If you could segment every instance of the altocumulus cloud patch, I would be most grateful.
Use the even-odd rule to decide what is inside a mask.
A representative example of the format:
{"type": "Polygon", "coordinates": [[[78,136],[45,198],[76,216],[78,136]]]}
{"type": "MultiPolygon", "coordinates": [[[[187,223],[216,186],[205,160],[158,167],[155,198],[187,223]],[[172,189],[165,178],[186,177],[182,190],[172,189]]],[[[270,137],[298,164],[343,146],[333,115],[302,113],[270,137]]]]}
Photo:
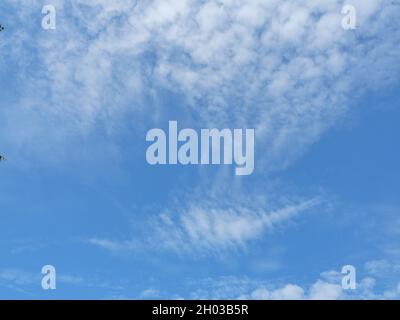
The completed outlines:
{"type": "MultiPolygon", "coordinates": [[[[399,7],[390,1],[351,1],[358,9],[356,32],[349,32],[341,27],[343,1],[304,1],[270,1],[172,1],[168,5],[161,1],[132,2],[122,1],[76,1],[72,4],[64,1],[56,1],[60,21],[57,31],[52,36],[30,35],[21,32],[1,44],[9,60],[18,65],[21,73],[27,79],[32,79],[32,74],[19,58],[28,55],[31,43],[37,45],[36,53],[30,58],[41,65],[39,72],[48,80],[31,83],[32,88],[22,91],[21,105],[39,106],[44,115],[35,121],[57,121],[61,116],[69,128],[57,129],[71,131],[75,134],[84,134],[99,122],[114,129],[113,123],[120,121],[127,110],[134,110],[141,121],[153,121],[156,114],[157,98],[164,88],[181,94],[186,98],[186,110],[200,115],[204,123],[219,127],[226,125],[255,127],[261,146],[269,150],[262,158],[269,170],[289,163],[291,159],[312,142],[346,110],[349,99],[364,90],[393,81],[399,69],[398,53],[395,40],[399,31],[390,26],[399,14],[399,7]],[[50,92],[50,96],[43,105],[40,93],[50,92]],[[374,72],[374,79],[365,76],[374,72]]],[[[18,10],[21,23],[30,13],[31,2],[25,2],[18,10]]],[[[44,134],[38,127],[32,136],[44,134]]]]}

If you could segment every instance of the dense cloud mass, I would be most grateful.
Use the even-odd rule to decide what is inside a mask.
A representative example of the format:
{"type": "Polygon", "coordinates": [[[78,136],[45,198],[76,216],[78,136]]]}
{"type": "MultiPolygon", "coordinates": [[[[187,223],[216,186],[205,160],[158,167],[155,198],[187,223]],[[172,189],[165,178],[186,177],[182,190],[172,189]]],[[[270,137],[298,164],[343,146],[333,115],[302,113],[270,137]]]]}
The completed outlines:
{"type": "MultiPolygon", "coordinates": [[[[160,116],[160,102],[165,91],[183,96],[182,108],[193,114],[208,126],[251,126],[257,129],[258,147],[269,151],[263,157],[263,162],[272,168],[290,163],[291,159],[312,142],[346,110],[352,97],[376,86],[393,82],[400,69],[397,45],[400,32],[387,23],[400,17],[400,7],[390,0],[351,1],[357,10],[357,30],[344,30],[341,26],[343,1],[243,1],[237,0],[201,1],[130,1],[80,0],[72,2],[59,0],[55,2],[58,12],[57,30],[50,36],[39,32],[28,41],[27,36],[21,33],[14,36],[11,43],[2,43],[2,48],[13,48],[11,53],[21,57],[32,53],[29,42],[35,41],[38,48],[33,59],[38,59],[44,68],[35,71],[46,75],[46,81],[31,83],[21,97],[21,104],[34,104],[41,94],[50,93],[50,106],[40,106],[38,120],[63,118],[73,132],[88,132],[99,122],[115,131],[126,112],[134,111],[134,117],[148,123],[160,116]],[[372,72],[375,79],[369,79],[372,72]]],[[[34,80],[27,61],[18,59],[22,78],[34,80]]],[[[20,17],[21,21],[32,13],[35,1],[23,1],[20,17]]]]}

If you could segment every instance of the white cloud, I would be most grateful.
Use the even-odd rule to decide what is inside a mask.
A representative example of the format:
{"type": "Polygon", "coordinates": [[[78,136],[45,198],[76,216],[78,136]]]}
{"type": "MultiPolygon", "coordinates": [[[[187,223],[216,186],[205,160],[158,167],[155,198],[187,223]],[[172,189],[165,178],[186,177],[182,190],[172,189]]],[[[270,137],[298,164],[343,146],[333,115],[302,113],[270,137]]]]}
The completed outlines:
{"type": "Polygon", "coordinates": [[[342,294],[342,287],[339,285],[326,282],[320,280],[313,284],[313,285],[310,290],[310,294],[309,298],[312,300],[336,300],[340,298],[342,294]]]}
{"type": "MultiPolygon", "coordinates": [[[[302,300],[305,298],[305,294],[304,289],[297,285],[288,284],[283,287],[273,290],[269,290],[265,288],[260,288],[255,290],[251,293],[249,298],[253,300],[302,300]]],[[[239,298],[247,299],[246,295],[239,298]]]]}
{"type": "Polygon", "coordinates": [[[155,299],[160,297],[160,291],[155,289],[145,289],[147,290],[143,290],[140,295],[140,298],[145,299],[155,299]]]}
{"type": "Polygon", "coordinates": [[[389,261],[384,259],[379,259],[381,260],[374,260],[368,261],[366,262],[364,267],[367,273],[375,276],[379,276],[379,275],[383,276],[389,274],[391,274],[400,273],[400,263],[399,263],[394,260],[389,261]]]}
{"type": "Polygon", "coordinates": [[[25,285],[31,284],[37,282],[39,283],[40,275],[36,275],[36,276],[30,273],[17,269],[9,268],[11,269],[1,269],[0,272],[0,281],[10,282],[20,286],[25,285]]]}
{"type": "Polygon", "coordinates": [[[343,276],[340,272],[333,270],[329,270],[331,271],[326,271],[321,273],[321,278],[330,283],[340,283],[343,276]]]}
{"type": "MultiPolygon", "coordinates": [[[[25,7],[8,0],[6,4],[15,9],[16,18],[23,27],[0,43],[3,54],[0,58],[0,67],[12,65],[18,77],[18,102],[13,108],[0,108],[0,133],[15,152],[46,148],[46,157],[54,154],[52,146],[61,145],[73,135],[89,135],[99,124],[111,132],[118,131],[120,124],[126,121],[125,113],[134,111],[135,119],[150,125],[155,118],[162,118],[161,96],[164,89],[181,94],[186,100],[186,111],[200,116],[202,122],[210,126],[253,126],[257,127],[258,149],[264,151],[260,162],[270,170],[287,165],[347,111],[349,102],[360,93],[399,81],[400,67],[398,44],[400,38],[399,29],[393,27],[400,16],[400,7],[390,0],[352,1],[360,13],[357,31],[344,31],[340,26],[342,1],[307,0],[303,1],[256,0],[252,1],[212,0],[203,1],[175,0],[166,5],[162,0],[132,2],[99,0],[55,1],[59,14],[57,30],[51,34],[23,30],[38,21],[30,16],[36,9],[33,1],[24,1],[25,7]]],[[[257,205],[232,201],[225,206],[216,201],[197,202],[193,199],[180,205],[169,208],[155,224],[162,246],[173,249],[192,248],[201,252],[241,246],[314,205],[313,201],[290,204],[274,210],[266,204],[257,205]]],[[[136,247],[132,242],[92,238],[90,243],[114,252],[136,247]]],[[[317,297],[335,297],[340,294],[336,286],[320,280],[313,286],[309,295],[317,297]]],[[[279,292],[283,295],[300,291],[294,284],[279,292]]]]}
{"type": "Polygon", "coordinates": [[[271,297],[274,300],[300,300],[304,298],[304,292],[303,288],[299,287],[298,285],[288,284],[283,287],[272,292],[271,297]]]}
{"type": "Polygon", "coordinates": [[[301,286],[297,284],[290,283],[278,285],[277,284],[259,281],[245,277],[241,278],[231,277],[222,277],[218,279],[206,279],[205,281],[197,283],[199,287],[196,291],[192,293],[192,298],[199,299],[230,299],[253,300],[333,300],[342,299],[346,297],[345,291],[343,291],[340,285],[321,280],[318,280],[310,285],[301,286]]]}
{"type": "Polygon", "coordinates": [[[282,284],[278,285],[272,281],[263,281],[246,278],[224,277],[217,279],[208,279],[205,281],[197,283],[198,287],[191,295],[190,298],[197,299],[230,299],[253,300],[338,300],[359,299],[363,300],[396,299],[400,298],[400,283],[390,286],[390,289],[376,288],[376,279],[367,277],[360,280],[357,290],[344,290],[339,283],[319,279],[309,285],[300,285],[292,283],[282,284]]]}
{"type": "MultiPolygon", "coordinates": [[[[41,285],[42,278],[41,269],[37,270],[37,272],[30,270],[14,268],[6,268],[4,269],[0,269],[0,288],[4,287],[10,290],[20,292],[30,297],[30,298],[34,297],[34,293],[41,285]]],[[[114,291],[122,290],[123,288],[120,284],[113,281],[107,281],[101,280],[94,274],[90,275],[87,277],[82,277],[75,274],[72,274],[57,272],[56,282],[65,285],[77,287],[91,287],[98,288],[104,291],[105,290],[114,291]]]]}
{"type": "Polygon", "coordinates": [[[242,295],[238,298],[244,299],[263,300],[335,300],[343,298],[343,292],[341,286],[331,283],[319,280],[309,288],[302,288],[301,286],[294,284],[287,284],[282,286],[282,287],[269,290],[265,288],[258,288],[253,291],[248,295],[242,295]]]}
{"type": "Polygon", "coordinates": [[[231,200],[224,204],[217,205],[215,199],[201,200],[193,197],[187,206],[174,207],[161,214],[154,224],[152,231],[152,235],[163,248],[173,250],[179,253],[200,253],[205,254],[216,253],[223,249],[244,248],[247,242],[258,239],[267,231],[272,231],[274,228],[318,204],[318,199],[307,200],[296,204],[292,204],[276,210],[272,210],[260,203],[253,202],[241,203],[239,199],[231,200]]]}
{"type": "Polygon", "coordinates": [[[373,260],[365,263],[365,268],[367,272],[373,274],[387,272],[391,269],[392,266],[391,265],[388,261],[384,260],[373,260]]]}
{"type": "MultiPolygon", "coordinates": [[[[253,1],[209,0],[205,1],[177,0],[168,2],[158,0],[137,2],[94,0],[77,0],[73,4],[60,0],[55,4],[60,14],[56,31],[51,36],[40,34],[29,40],[31,33],[20,33],[2,48],[18,48],[13,61],[24,78],[31,79],[29,71],[22,65],[25,57],[32,54],[25,44],[34,43],[44,79],[33,83],[31,90],[24,90],[21,102],[45,100],[37,99],[38,93],[50,92],[50,105],[42,106],[38,121],[62,121],[64,130],[78,134],[90,131],[99,121],[111,131],[118,130],[118,124],[131,109],[137,112],[135,117],[143,117],[148,121],[160,115],[159,101],[161,88],[182,94],[187,100],[188,111],[198,114],[204,122],[210,125],[245,125],[257,127],[259,143],[268,153],[263,159],[270,169],[288,164],[344,113],[349,102],[360,89],[368,90],[398,79],[400,61],[397,46],[400,34],[388,25],[400,16],[399,8],[389,0],[353,1],[360,14],[357,32],[344,31],[340,25],[342,0],[322,1],[310,0],[299,3],[295,1],[253,1]],[[364,76],[374,73],[374,79],[364,76]]],[[[24,7],[17,12],[22,17],[33,9],[24,7]]],[[[31,134],[23,139],[32,139],[31,134]]]]}
{"type": "MultiPolygon", "coordinates": [[[[243,199],[226,196],[224,201],[217,202],[215,196],[209,196],[203,199],[193,194],[187,199],[173,200],[170,205],[160,214],[152,215],[143,222],[134,221],[137,226],[136,239],[125,240],[94,237],[84,240],[85,243],[98,247],[113,253],[148,250],[168,250],[179,254],[212,255],[237,249],[245,249],[249,242],[258,240],[268,232],[272,232],[277,228],[282,227],[301,213],[306,212],[321,203],[317,198],[284,205],[280,208],[272,209],[278,205],[269,205],[262,201],[243,199]]],[[[268,261],[267,265],[257,266],[265,268],[277,268],[276,262],[268,261]]]]}
{"type": "Polygon", "coordinates": [[[383,297],[387,299],[400,299],[400,281],[394,289],[391,289],[384,292],[383,297]]]}
{"type": "Polygon", "coordinates": [[[354,290],[344,290],[341,285],[343,275],[339,272],[334,270],[330,270],[321,273],[321,277],[313,282],[300,284],[284,281],[277,279],[270,280],[254,279],[246,277],[232,277],[208,278],[190,284],[198,287],[193,292],[190,298],[201,299],[233,299],[256,300],[338,300],[359,299],[363,300],[380,299],[398,299],[400,296],[400,283],[394,281],[392,276],[390,283],[384,282],[377,278],[369,276],[363,276],[363,272],[359,272],[357,276],[357,288],[354,290]]]}
{"type": "Polygon", "coordinates": [[[106,239],[102,238],[94,237],[86,240],[86,242],[92,245],[96,246],[114,253],[117,253],[123,251],[137,250],[139,247],[138,243],[134,241],[119,241],[106,239]]]}

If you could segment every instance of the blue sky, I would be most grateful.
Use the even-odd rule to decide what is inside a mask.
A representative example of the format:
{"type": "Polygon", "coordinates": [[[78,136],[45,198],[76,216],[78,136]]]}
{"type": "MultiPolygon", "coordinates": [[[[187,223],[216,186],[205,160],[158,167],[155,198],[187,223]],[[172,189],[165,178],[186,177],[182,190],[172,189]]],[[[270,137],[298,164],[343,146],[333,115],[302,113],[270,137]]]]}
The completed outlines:
{"type": "Polygon", "coordinates": [[[388,0],[354,1],[251,1],[121,1],[47,1],[57,9],[57,30],[42,30],[41,25],[43,1],[3,1],[0,5],[0,24],[6,28],[0,35],[0,153],[8,159],[0,164],[0,298],[91,299],[190,299],[205,298],[236,299],[398,299],[400,295],[400,182],[398,137],[400,133],[400,54],[398,49],[400,6],[388,0]],[[146,131],[156,127],[167,129],[169,120],[177,120],[179,128],[255,128],[255,172],[249,176],[235,176],[233,166],[150,166],[146,161],[146,131]],[[343,265],[355,265],[357,272],[357,290],[342,290],[340,272],[343,265]],[[49,263],[57,269],[57,289],[46,291],[41,288],[41,268],[49,263]],[[357,30],[344,30],[341,26],[343,4],[353,4],[357,11],[357,30]]]}

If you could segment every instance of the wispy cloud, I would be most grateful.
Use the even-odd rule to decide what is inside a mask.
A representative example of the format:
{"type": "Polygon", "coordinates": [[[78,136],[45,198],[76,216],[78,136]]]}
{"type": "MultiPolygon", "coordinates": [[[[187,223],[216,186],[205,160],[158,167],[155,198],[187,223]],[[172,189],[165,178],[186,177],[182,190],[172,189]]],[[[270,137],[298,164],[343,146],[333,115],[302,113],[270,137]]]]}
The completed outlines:
{"type": "Polygon", "coordinates": [[[87,242],[87,243],[101,248],[114,253],[119,253],[125,251],[129,251],[136,250],[140,248],[142,248],[137,241],[123,241],[113,240],[95,237],[86,240],[84,241],[87,242]]]}
{"type": "Polygon", "coordinates": [[[232,252],[246,249],[247,245],[260,239],[267,234],[278,228],[282,228],[295,221],[297,216],[310,210],[314,210],[323,202],[320,198],[286,201],[279,203],[266,202],[262,195],[249,197],[246,192],[242,194],[237,190],[227,194],[224,186],[225,193],[220,190],[193,191],[172,196],[169,205],[159,213],[150,214],[139,222],[135,220],[135,237],[125,240],[97,236],[86,239],[85,243],[101,248],[112,253],[148,251],[149,250],[162,250],[171,251],[179,255],[201,255],[205,256],[232,252]]]}
{"type": "Polygon", "coordinates": [[[265,207],[259,206],[254,207],[248,203],[246,207],[238,203],[232,203],[228,206],[219,206],[212,202],[202,201],[197,199],[190,203],[186,206],[173,208],[160,214],[158,219],[154,224],[154,234],[159,244],[164,248],[173,250],[179,253],[190,252],[203,253],[215,253],[225,249],[244,248],[249,241],[256,240],[260,238],[266,231],[272,231],[274,228],[296,216],[300,213],[315,206],[318,202],[318,199],[307,200],[297,204],[293,204],[276,210],[269,210],[265,207]]]}
{"type": "MultiPolygon", "coordinates": [[[[41,281],[43,276],[39,269],[36,273],[29,270],[17,268],[6,268],[4,269],[0,269],[0,287],[4,287],[10,290],[20,292],[30,297],[34,297],[37,293],[37,290],[41,288],[41,281]]],[[[90,288],[90,287],[97,288],[102,291],[111,292],[120,291],[124,289],[120,282],[107,281],[99,278],[94,274],[87,276],[82,276],[75,274],[61,273],[57,272],[56,280],[62,287],[71,286],[83,288],[83,287],[90,288]]],[[[0,294],[7,294],[3,290],[0,294]]]]}

